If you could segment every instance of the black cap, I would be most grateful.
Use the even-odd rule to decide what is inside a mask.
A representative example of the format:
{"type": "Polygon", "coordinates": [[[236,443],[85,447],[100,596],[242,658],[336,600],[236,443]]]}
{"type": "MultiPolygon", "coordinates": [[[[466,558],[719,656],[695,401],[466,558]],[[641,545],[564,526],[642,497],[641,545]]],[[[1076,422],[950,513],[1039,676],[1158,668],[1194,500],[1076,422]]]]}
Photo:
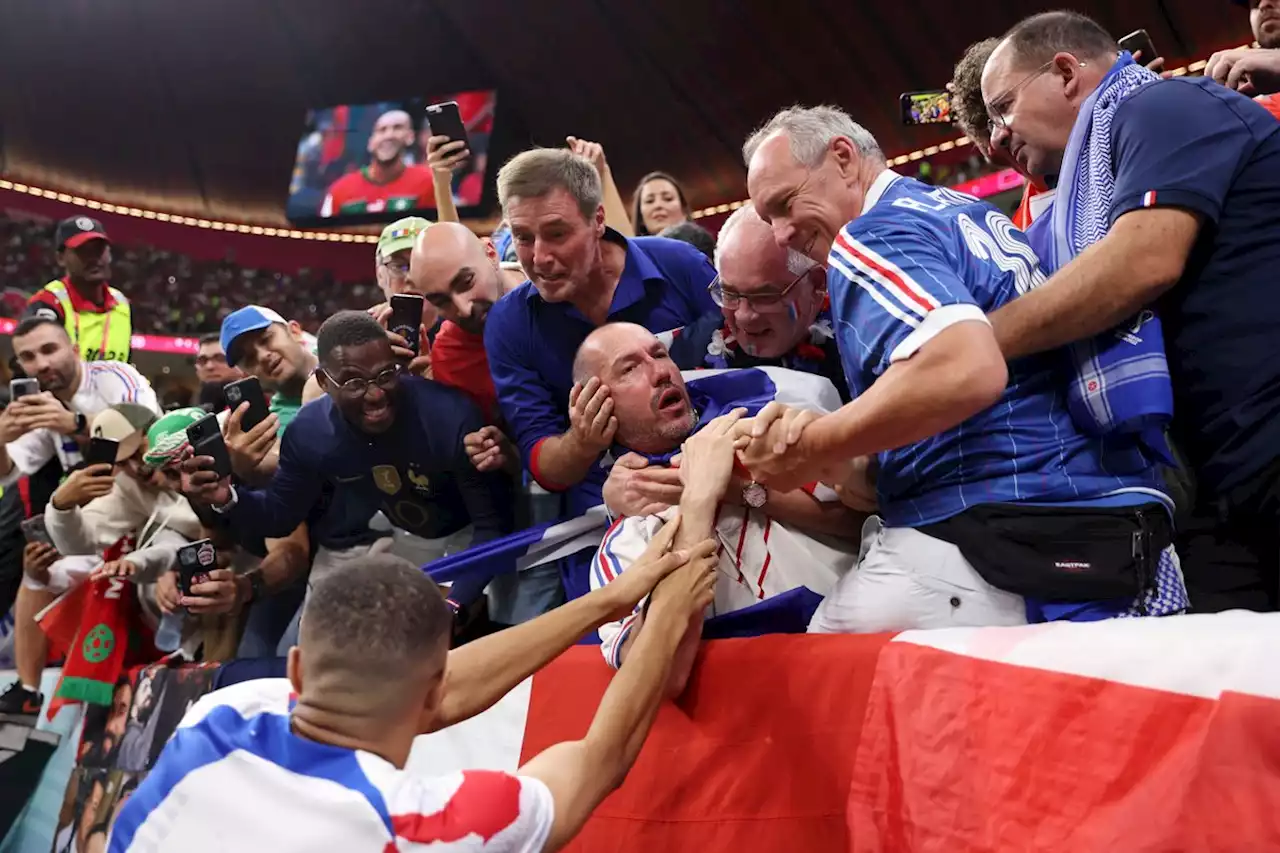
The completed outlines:
{"type": "Polygon", "coordinates": [[[92,239],[101,239],[109,241],[105,230],[100,222],[87,216],[76,216],[61,221],[56,228],[55,237],[55,245],[59,251],[68,248],[75,248],[92,239]]]}

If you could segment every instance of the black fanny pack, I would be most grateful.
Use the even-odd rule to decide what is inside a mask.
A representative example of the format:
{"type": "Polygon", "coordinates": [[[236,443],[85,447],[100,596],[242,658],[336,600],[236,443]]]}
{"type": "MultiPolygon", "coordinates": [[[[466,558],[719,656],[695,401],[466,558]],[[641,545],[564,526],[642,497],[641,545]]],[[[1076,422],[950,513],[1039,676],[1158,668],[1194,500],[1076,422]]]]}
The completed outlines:
{"type": "Polygon", "coordinates": [[[1014,504],[981,504],[945,521],[918,528],[921,532],[956,545],[965,558],[988,583],[1003,590],[1048,601],[1088,601],[1136,597],[1151,585],[1161,552],[1171,544],[1173,531],[1164,505],[1154,502],[1137,506],[1108,508],[1055,507],[1014,504]]]}

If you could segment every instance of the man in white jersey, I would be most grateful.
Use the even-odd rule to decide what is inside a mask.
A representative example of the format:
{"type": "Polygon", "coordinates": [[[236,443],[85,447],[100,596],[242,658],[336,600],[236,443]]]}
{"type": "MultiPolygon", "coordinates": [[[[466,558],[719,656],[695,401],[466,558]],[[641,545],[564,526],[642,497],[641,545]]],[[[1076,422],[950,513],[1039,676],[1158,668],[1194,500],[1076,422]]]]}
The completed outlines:
{"type": "Polygon", "coordinates": [[[18,397],[0,415],[0,486],[7,486],[23,476],[34,473],[56,455],[66,472],[82,461],[82,450],[88,439],[88,424],[96,414],[117,403],[137,403],[159,413],[157,398],[149,383],[130,365],[112,361],[84,362],[59,321],[35,314],[19,323],[13,338],[14,351],[25,374],[39,381],[40,393],[18,397]]]}
{"type": "MultiPolygon", "coordinates": [[[[0,487],[10,486],[23,476],[37,472],[56,455],[65,473],[82,463],[82,451],[89,440],[89,424],[97,414],[118,403],[133,403],[159,414],[157,397],[147,381],[131,365],[112,361],[84,362],[60,321],[39,313],[23,320],[14,331],[13,346],[23,373],[39,382],[40,392],[21,396],[0,413],[0,487]]],[[[38,669],[43,660],[22,667],[21,677],[0,698],[0,714],[28,717],[38,714],[42,701],[38,688],[38,669]]],[[[22,603],[15,615],[20,631],[32,628],[31,619],[39,609],[27,588],[18,596],[22,603]]],[[[61,560],[50,568],[54,576],[63,574],[61,560]]]]}
{"type": "Polygon", "coordinates": [[[371,556],[315,582],[303,615],[299,645],[289,651],[288,678],[251,681],[214,692],[197,703],[117,819],[107,848],[112,851],[340,851],[435,850],[453,853],[558,850],[576,835],[597,805],[619,785],[635,759],[657,713],[675,649],[691,617],[711,601],[715,543],[706,540],[683,552],[668,553],[675,530],[656,539],[643,561],[619,581],[531,621],[449,651],[452,616],[435,583],[408,562],[386,555],[371,556]],[[433,778],[403,772],[415,737],[475,716],[601,623],[628,611],[652,589],[646,629],[604,696],[584,739],[551,746],[514,774],[496,771],[463,771],[433,778]]]}

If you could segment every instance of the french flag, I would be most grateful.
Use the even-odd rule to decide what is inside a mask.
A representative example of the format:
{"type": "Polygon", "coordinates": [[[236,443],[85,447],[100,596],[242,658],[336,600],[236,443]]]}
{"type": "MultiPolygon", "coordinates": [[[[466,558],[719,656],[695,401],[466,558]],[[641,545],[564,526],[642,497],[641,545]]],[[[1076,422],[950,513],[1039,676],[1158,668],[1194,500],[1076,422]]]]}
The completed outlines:
{"type": "MultiPolygon", "coordinates": [[[[776,636],[705,643],[685,694],[664,705],[625,784],[605,800],[567,851],[706,851],[712,853],[959,851],[1260,851],[1280,848],[1280,669],[1273,658],[1280,643],[1280,614],[1231,613],[1000,628],[968,628],[872,635],[776,636]]],[[[575,647],[482,714],[457,726],[416,739],[406,770],[439,773],[474,767],[512,771],[554,743],[582,738],[613,675],[595,649],[575,647]]]]}

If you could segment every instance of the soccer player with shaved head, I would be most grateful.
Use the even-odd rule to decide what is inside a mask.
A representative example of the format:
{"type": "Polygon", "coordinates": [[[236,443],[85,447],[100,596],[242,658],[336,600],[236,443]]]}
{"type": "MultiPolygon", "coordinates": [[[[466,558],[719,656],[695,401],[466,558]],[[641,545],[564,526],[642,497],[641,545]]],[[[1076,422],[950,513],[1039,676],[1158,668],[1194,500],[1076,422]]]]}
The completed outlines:
{"type": "Polygon", "coordinates": [[[381,114],[375,122],[368,140],[367,149],[370,159],[368,165],[341,177],[330,186],[320,210],[321,217],[368,213],[399,212],[435,207],[432,170],[424,166],[410,165],[407,156],[414,146],[416,135],[411,117],[404,110],[394,109],[381,114]]]}
{"type": "Polygon", "coordinates": [[[710,603],[716,576],[715,543],[709,539],[672,552],[676,523],[660,533],[634,567],[611,584],[531,622],[449,650],[451,615],[436,585],[416,567],[395,557],[374,554],[315,583],[302,617],[299,644],[289,652],[287,679],[251,680],[208,694],[189,711],[177,732],[115,822],[109,844],[112,851],[317,850],[447,850],[462,853],[560,850],[578,833],[597,805],[621,783],[637,756],[660,706],[676,649],[692,617],[710,603]],[[629,611],[648,595],[645,627],[601,700],[594,719],[582,739],[552,745],[516,771],[406,769],[415,737],[464,721],[480,713],[596,627],[629,611]]]}

